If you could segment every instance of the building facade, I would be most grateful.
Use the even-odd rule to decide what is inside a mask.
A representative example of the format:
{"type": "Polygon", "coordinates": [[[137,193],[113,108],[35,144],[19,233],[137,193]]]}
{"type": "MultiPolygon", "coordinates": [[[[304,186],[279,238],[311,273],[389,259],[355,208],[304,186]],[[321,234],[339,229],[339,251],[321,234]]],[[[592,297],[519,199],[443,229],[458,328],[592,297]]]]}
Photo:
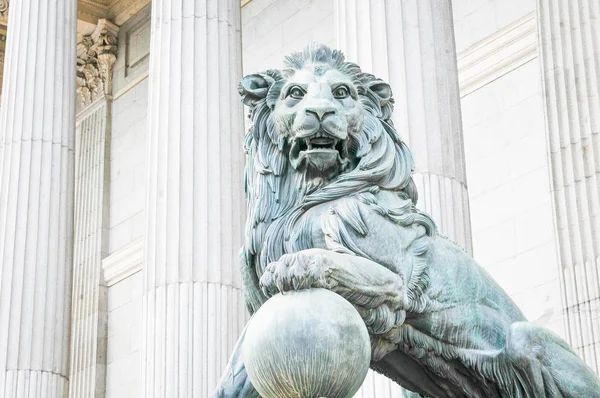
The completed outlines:
{"type": "MultiPolygon", "coordinates": [[[[236,85],[244,74],[281,66],[283,57],[315,40],[343,50],[348,59],[391,83],[396,101],[394,122],[415,154],[419,205],[433,216],[441,230],[473,255],[521,307],[528,319],[563,336],[596,372],[600,371],[600,8],[595,0],[243,0],[0,0],[0,357],[0,397],[209,397],[247,320],[237,263],[245,215],[242,177],[244,116],[236,85]]],[[[357,396],[365,398],[399,396],[400,388],[372,373],[357,396]]]]}

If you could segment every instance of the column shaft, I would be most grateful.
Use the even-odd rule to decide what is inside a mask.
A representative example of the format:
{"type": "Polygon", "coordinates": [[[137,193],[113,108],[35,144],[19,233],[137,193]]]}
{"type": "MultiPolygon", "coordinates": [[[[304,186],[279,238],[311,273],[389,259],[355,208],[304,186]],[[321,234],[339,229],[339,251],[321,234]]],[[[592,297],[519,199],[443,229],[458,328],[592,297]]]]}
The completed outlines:
{"type": "Polygon", "coordinates": [[[357,62],[365,72],[369,72],[385,80],[391,85],[395,99],[394,122],[398,130],[411,149],[415,159],[416,168],[414,178],[419,194],[418,207],[432,215],[441,231],[455,241],[468,252],[472,250],[460,103],[451,0],[336,0],[335,4],[338,35],[338,47],[345,52],[348,60],[357,62]]]}
{"type": "Polygon", "coordinates": [[[567,336],[570,343],[588,364],[598,372],[600,368],[600,282],[599,274],[600,258],[600,25],[600,4],[595,0],[538,0],[538,15],[540,52],[544,82],[544,94],[548,139],[548,151],[551,170],[552,189],[560,267],[560,271],[567,336]]]}
{"type": "MultiPolygon", "coordinates": [[[[434,218],[440,231],[454,240],[468,252],[472,252],[472,246],[464,154],[459,90],[451,4],[449,0],[335,0],[338,47],[346,54],[346,58],[359,64],[363,71],[372,73],[390,84],[394,93],[395,103],[393,122],[413,153],[416,167],[413,177],[419,193],[418,207],[427,212],[434,218]]],[[[357,397],[396,397],[400,388],[382,376],[370,372],[357,397]]]]}
{"type": "Polygon", "coordinates": [[[73,398],[86,397],[103,397],[105,393],[107,344],[107,288],[104,284],[102,273],[102,259],[108,255],[110,163],[112,92],[112,66],[116,60],[118,27],[104,19],[100,19],[94,32],[89,36],[83,36],[77,46],[77,90],[76,145],[75,192],[74,208],[75,212],[71,355],[69,396],[73,398]]]}
{"type": "Polygon", "coordinates": [[[75,120],[76,0],[49,1],[43,0],[24,0],[11,3],[10,17],[0,121],[0,397],[65,397],[68,390],[69,332],[70,319],[73,222],[73,151],[75,120]]]}
{"type": "Polygon", "coordinates": [[[110,102],[102,98],[78,117],[77,130],[77,155],[75,183],[75,226],[73,274],[72,331],[70,373],[71,385],[69,391],[70,398],[104,396],[106,367],[107,303],[107,289],[102,283],[101,260],[106,255],[107,233],[105,196],[107,192],[105,170],[108,164],[109,152],[106,147],[110,142],[110,102]]]}
{"type": "Polygon", "coordinates": [[[243,207],[244,203],[242,173],[244,163],[242,109],[236,87],[241,77],[240,0],[155,0],[152,5],[152,34],[150,76],[148,171],[145,247],[144,294],[143,388],[145,397],[209,397],[214,390],[246,319],[238,267],[238,253],[242,240],[244,218],[243,207]]]}

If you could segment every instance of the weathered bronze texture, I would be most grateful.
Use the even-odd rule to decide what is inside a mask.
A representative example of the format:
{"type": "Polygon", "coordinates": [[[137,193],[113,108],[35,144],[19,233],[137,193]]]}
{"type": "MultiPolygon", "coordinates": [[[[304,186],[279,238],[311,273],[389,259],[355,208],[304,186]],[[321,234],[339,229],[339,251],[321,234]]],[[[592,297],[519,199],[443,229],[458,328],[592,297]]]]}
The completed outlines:
{"type": "MultiPolygon", "coordinates": [[[[251,108],[252,127],[246,134],[247,163],[246,182],[248,209],[245,244],[241,252],[246,304],[253,314],[269,297],[280,292],[318,287],[334,291],[354,305],[369,329],[372,345],[371,367],[405,387],[425,397],[600,397],[600,380],[558,335],[528,322],[512,300],[468,254],[451,241],[438,233],[431,217],[416,209],[417,193],[411,178],[413,162],[410,152],[391,122],[393,100],[391,87],[371,74],[363,73],[358,65],[345,61],[342,53],[318,44],[286,57],[286,68],[246,76],[238,88],[245,104],[251,108]]],[[[246,374],[240,350],[244,342],[242,337],[217,392],[217,397],[258,397],[246,374]]]]}

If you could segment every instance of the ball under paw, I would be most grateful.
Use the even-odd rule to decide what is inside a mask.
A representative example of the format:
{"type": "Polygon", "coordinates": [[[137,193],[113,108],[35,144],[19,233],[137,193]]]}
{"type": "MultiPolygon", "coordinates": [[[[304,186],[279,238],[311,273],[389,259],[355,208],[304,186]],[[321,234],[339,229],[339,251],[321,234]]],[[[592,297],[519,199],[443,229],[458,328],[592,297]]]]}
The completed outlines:
{"type": "Polygon", "coordinates": [[[360,387],[366,376],[371,358],[371,348],[369,336],[364,322],[353,306],[339,295],[324,289],[309,289],[279,294],[270,299],[255,313],[248,326],[244,340],[243,356],[247,372],[253,385],[263,398],[343,398],[352,397],[360,387]]]}

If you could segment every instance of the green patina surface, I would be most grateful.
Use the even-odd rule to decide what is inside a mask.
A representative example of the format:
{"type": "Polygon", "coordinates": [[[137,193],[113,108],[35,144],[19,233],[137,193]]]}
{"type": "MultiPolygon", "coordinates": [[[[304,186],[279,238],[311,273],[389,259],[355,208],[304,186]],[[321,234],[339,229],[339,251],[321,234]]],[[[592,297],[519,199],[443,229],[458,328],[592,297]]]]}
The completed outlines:
{"type": "MultiPolygon", "coordinates": [[[[286,58],[286,70],[271,70],[245,77],[239,86],[242,99],[251,109],[252,127],[246,134],[247,163],[246,182],[248,209],[245,244],[242,250],[242,267],[246,304],[253,314],[272,296],[280,292],[324,287],[340,295],[355,307],[368,329],[371,341],[371,367],[412,391],[426,397],[600,397],[600,380],[559,336],[528,322],[510,298],[467,253],[438,233],[430,216],[416,209],[417,192],[411,177],[413,166],[411,154],[390,120],[393,108],[392,90],[386,83],[360,70],[359,66],[345,61],[341,53],[317,44],[286,58]]],[[[247,374],[242,353],[245,340],[242,336],[217,392],[218,397],[259,397],[247,374]]]]}

